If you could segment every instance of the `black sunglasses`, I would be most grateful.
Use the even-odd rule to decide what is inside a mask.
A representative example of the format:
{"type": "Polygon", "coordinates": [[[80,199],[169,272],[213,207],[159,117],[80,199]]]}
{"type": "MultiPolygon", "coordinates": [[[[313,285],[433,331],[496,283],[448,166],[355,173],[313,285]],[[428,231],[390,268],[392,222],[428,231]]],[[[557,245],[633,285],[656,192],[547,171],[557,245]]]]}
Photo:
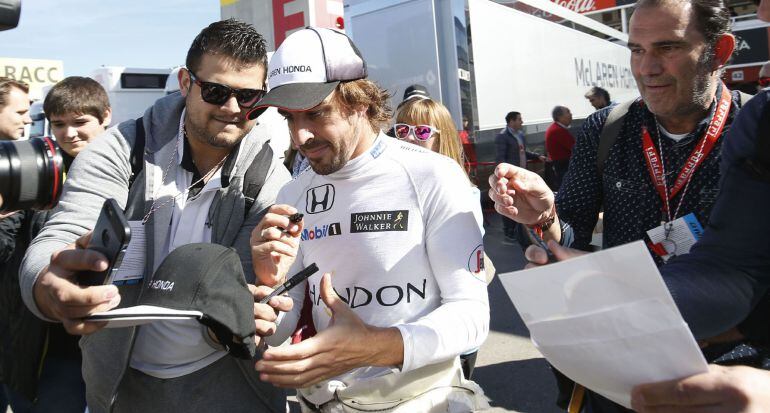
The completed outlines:
{"type": "Polygon", "coordinates": [[[234,89],[228,86],[218,83],[201,81],[193,72],[188,70],[188,72],[193,82],[201,88],[201,96],[204,102],[216,105],[223,105],[234,95],[239,106],[245,108],[251,108],[265,95],[266,91],[262,89],[234,89]]]}

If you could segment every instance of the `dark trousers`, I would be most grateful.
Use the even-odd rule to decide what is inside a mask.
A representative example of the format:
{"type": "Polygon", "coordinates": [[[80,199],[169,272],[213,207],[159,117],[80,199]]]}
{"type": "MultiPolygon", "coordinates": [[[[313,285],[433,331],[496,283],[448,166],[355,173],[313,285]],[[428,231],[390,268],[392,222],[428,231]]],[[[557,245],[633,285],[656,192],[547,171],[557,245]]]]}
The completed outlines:
{"type": "Polygon", "coordinates": [[[518,223],[511,219],[501,215],[503,226],[504,236],[511,238],[515,238],[516,228],[518,223]]]}
{"type": "MultiPolygon", "coordinates": [[[[114,409],[114,413],[133,413],[137,412],[148,413],[185,412],[187,413],[206,412],[250,413],[257,412],[281,413],[285,410],[285,396],[277,403],[272,399],[273,406],[266,406],[264,401],[258,396],[241,373],[237,365],[238,361],[228,355],[208,366],[190,374],[173,379],[163,379],[150,376],[132,368],[128,368],[119,389],[114,409]]],[[[248,368],[253,368],[253,362],[248,362],[248,368]]]]}
{"type": "Polygon", "coordinates": [[[622,406],[611,401],[596,393],[590,391],[586,389],[582,413],[633,413],[633,411],[625,408],[622,406]]]}
{"type": "Polygon", "coordinates": [[[460,355],[461,366],[465,379],[470,380],[477,360],[478,350],[471,353],[460,355]]]}
{"type": "Polygon", "coordinates": [[[524,251],[531,243],[527,230],[523,225],[516,222],[506,217],[502,216],[501,217],[503,221],[504,234],[507,238],[511,238],[516,241],[524,251]]]}
{"type": "Polygon", "coordinates": [[[0,383],[0,412],[5,412],[8,408],[9,405],[6,387],[8,387],[4,384],[0,383]]]}
{"type": "Polygon", "coordinates": [[[575,384],[575,382],[570,379],[559,371],[549,363],[548,365],[555,378],[558,393],[557,396],[556,405],[563,409],[567,409],[570,401],[575,384]]]}
{"type": "Polygon", "coordinates": [[[85,384],[81,376],[81,360],[77,358],[70,359],[48,356],[45,361],[38,383],[37,398],[34,403],[6,385],[3,386],[13,413],[43,413],[47,412],[78,413],[84,412],[86,406],[85,393],[85,384]]]}
{"type": "Polygon", "coordinates": [[[553,188],[556,192],[560,189],[563,179],[567,171],[569,164],[569,159],[565,159],[563,160],[556,160],[552,161],[553,166],[554,170],[554,177],[553,188]]]}

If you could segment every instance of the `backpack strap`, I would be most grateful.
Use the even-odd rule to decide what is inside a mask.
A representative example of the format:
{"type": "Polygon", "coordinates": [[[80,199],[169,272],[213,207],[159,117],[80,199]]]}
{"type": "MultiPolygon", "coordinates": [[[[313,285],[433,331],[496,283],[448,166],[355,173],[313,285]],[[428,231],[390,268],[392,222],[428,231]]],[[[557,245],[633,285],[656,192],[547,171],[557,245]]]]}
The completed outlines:
{"type": "Polygon", "coordinates": [[[610,148],[613,146],[617,139],[618,135],[630,108],[636,100],[634,99],[622,103],[612,108],[600,132],[599,144],[597,154],[597,170],[600,176],[602,175],[605,163],[609,155],[610,148]]]}
{"type": "Polygon", "coordinates": [[[754,97],[754,95],[751,95],[747,93],[741,91],[737,91],[739,92],[740,102],[739,107],[743,107],[748,101],[754,97]]]}
{"type": "Polygon", "coordinates": [[[243,179],[243,193],[245,200],[244,217],[247,216],[257,197],[264,184],[272,163],[273,157],[273,151],[268,142],[265,142],[262,148],[253,160],[251,164],[245,173],[243,179]]]}
{"type": "Polygon", "coordinates": [[[139,173],[142,171],[144,164],[145,130],[143,123],[143,117],[139,117],[135,122],[136,129],[135,134],[135,141],[131,151],[130,157],[129,159],[131,167],[131,175],[129,179],[129,188],[131,187],[139,173]]]}

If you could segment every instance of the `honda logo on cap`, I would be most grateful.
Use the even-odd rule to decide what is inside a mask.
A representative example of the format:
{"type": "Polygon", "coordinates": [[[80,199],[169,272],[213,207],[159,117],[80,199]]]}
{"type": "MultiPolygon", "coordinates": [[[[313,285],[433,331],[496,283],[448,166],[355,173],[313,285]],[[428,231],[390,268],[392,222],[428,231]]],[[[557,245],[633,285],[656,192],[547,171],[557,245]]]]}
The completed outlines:
{"type": "Polygon", "coordinates": [[[309,214],[314,214],[330,210],[333,206],[335,194],[335,189],[333,185],[329,184],[319,186],[309,189],[306,196],[306,212],[309,214]]]}

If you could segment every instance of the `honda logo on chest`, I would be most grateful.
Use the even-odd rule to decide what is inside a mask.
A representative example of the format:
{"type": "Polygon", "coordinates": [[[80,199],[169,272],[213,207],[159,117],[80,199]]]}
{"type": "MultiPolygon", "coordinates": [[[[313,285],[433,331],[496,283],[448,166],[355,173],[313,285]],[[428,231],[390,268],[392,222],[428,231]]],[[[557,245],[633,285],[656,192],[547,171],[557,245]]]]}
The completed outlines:
{"type": "Polygon", "coordinates": [[[314,214],[330,210],[334,204],[335,192],[334,186],[330,184],[327,184],[311,188],[307,191],[306,198],[306,212],[309,214],[314,214]]]}

